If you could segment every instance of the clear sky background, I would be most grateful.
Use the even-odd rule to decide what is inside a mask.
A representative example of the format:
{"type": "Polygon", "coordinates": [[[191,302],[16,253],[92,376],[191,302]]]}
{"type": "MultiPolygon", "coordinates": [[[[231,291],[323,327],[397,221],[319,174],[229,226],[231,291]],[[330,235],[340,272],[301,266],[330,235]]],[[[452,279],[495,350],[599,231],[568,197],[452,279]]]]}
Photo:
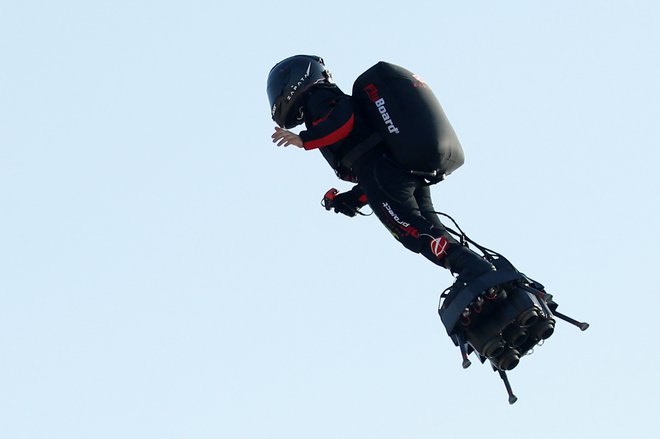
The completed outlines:
{"type": "Polygon", "coordinates": [[[0,437],[10,439],[324,438],[557,437],[658,437],[660,404],[657,259],[660,246],[657,170],[660,133],[660,4],[656,1],[366,1],[302,2],[1,0],[0,5],[0,437]],[[592,323],[587,333],[560,322],[553,337],[509,374],[519,403],[509,407],[502,382],[487,364],[465,370],[437,315],[438,294],[453,281],[448,272],[403,249],[373,217],[351,219],[325,211],[318,203],[328,187],[345,188],[318,153],[274,147],[264,80],[279,59],[300,53],[323,55],[339,86],[348,92],[355,77],[380,59],[400,64],[420,74],[432,86],[463,143],[467,164],[432,190],[437,208],[454,216],[471,237],[509,257],[519,269],[545,284],[565,313],[592,323]]]}

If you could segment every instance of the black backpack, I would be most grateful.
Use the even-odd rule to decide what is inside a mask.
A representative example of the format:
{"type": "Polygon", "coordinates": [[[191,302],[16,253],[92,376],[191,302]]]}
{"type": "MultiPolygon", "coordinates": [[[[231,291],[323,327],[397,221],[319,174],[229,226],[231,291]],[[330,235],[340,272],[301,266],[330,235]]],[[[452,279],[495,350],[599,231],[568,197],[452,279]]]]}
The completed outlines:
{"type": "Polygon", "coordinates": [[[378,133],[391,157],[402,166],[412,172],[438,181],[458,168],[464,163],[464,155],[460,143],[439,102],[428,85],[421,78],[405,68],[381,61],[360,75],[353,84],[352,94],[354,101],[372,129],[378,133]]]}

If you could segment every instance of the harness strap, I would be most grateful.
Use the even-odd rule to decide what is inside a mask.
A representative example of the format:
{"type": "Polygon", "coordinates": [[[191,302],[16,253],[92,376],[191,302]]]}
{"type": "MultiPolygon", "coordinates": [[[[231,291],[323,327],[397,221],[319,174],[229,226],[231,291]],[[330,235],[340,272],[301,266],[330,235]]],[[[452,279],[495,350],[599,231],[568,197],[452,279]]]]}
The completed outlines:
{"type": "Polygon", "coordinates": [[[339,167],[345,169],[352,169],[356,162],[375,147],[383,140],[381,134],[375,132],[352,148],[344,154],[339,161],[339,167]]]}

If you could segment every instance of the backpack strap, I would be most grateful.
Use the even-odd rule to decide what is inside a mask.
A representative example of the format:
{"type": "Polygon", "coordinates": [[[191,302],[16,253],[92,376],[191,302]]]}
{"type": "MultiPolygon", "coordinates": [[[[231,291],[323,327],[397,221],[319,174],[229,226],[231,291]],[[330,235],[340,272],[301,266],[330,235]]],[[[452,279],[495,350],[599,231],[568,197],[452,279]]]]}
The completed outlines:
{"type": "Polygon", "coordinates": [[[373,150],[377,145],[381,143],[383,139],[381,134],[377,132],[374,132],[359,143],[348,150],[339,160],[339,168],[344,169],[351,170],[357,162],[369,152],[373,150]]]}

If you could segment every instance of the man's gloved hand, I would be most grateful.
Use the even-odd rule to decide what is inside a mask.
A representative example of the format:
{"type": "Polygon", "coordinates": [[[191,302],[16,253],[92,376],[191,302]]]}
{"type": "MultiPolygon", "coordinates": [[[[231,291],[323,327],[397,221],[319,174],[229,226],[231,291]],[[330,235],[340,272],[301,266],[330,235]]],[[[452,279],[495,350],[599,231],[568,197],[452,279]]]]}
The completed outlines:
{"type": "Polygon", "coordinates": [[[367,197],[356,184],[350,191],[342,193],[333,188],[326,192],[322,204],[328,211],[334,209],[336,213],[341,213],[350,217],[353,217],[359,213],[359,209],[367,204],[367,197]]]}

